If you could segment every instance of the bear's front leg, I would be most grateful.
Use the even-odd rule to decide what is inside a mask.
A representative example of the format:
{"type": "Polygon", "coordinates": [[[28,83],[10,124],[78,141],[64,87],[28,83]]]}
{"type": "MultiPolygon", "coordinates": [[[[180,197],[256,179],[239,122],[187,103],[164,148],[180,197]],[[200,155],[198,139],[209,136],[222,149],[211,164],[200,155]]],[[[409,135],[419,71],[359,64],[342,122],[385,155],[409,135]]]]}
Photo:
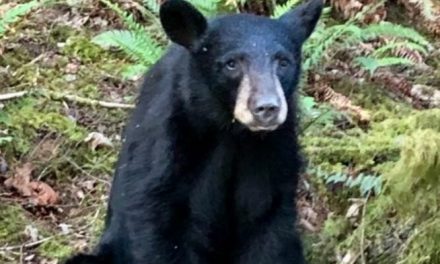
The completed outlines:
{"type": "Polygon", "coordinates": [[[240,242],[240,249],[236,263],[237,264],[304,264],[305,262],[301,240],[295,230],[295,214],[293,200],[290,196],[285,198],[281,205],[276,209],[274,213],[260,221],[251,222],[248,228],[244,227],[245,235],[241,235],[247,239],[240,242]]]}

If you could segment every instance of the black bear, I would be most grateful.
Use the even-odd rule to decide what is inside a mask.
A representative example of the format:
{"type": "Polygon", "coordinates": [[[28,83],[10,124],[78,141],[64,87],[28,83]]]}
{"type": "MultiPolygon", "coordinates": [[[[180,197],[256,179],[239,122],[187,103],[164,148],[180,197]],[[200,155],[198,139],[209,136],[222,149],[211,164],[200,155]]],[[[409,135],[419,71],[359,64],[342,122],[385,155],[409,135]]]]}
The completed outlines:
{"type": "Polygon", "coordinates": [[[161,5],[160,20],[167,35],[174,43],[167,52],[146,74],[137,106],[124,133],[124,142],[116,169],[110,197],[105,230],[97,249],[93,254],[79,254],[68,260],[69,264],[304,264],[301,241],[295,230],[295,194],[302,163],[297,136],[297,116],[295,92],[300,73],[302,44],[314,30],[323,6],[322,0],[310,0],[277,19],[247,14],[235,14],[218,17],[209,21],[190,4],[182,0],[168,0],[161,5]]]}

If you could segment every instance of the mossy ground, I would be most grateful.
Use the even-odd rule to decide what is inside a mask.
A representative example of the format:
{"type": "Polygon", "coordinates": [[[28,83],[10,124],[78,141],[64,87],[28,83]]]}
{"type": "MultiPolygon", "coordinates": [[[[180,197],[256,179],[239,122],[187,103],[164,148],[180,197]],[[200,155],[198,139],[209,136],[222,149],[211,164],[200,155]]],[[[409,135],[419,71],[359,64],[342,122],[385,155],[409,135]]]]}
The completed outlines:
{"type": "MultiPolygon", "coordinates": [[[[64,258],[73,251],[93,247],[103,226],[109,184],[120,143],[119,138],[129,110],[103,108],[46,96],[40,91],[49,91],[120,103],[133,103],[137,92],[136,83],[122,79],[120,73],[129,62],[122,54],[101,49],[90,42],[90,38],[107,27],[117,26],[113,16],[101,11],[92,1],[79,1],[80,7],[60,3],[35,11],[0,40],[0,74],[1,94],[16,91],[33,91],[32,95],[1,102],[4,106],[0,111],[0,153],[7,161],[11,171],[0,176],[0,263],[19,263],[20,259],[26,259],[27,263],[43,263],[64,258]],[[49,208],[34,207],[25,199],[3,186],[2,181],[14,173],[14,167],[29,161],[36,166],[33,177],[49,184],[60,194],[60,204],[49,208]],[[90,149],[83,139],[91,132],[99,132],[109,137],[114,144],[113,148],[90,149]],[[34,238],[26,231],[31,225],[39,234],[34,238]]],[[[355,125],[341,126],[341,117],[309,127],[301,138],[312,169],[304,178],[300,198],[318,213],[318,232],[304,231],[306,251],[311,264],[339,263],[348,252],[358,256],[354,263],[433,263],[439,263],[440,225],[439,191],[440,163],[440,110],[414,110],[408,105],[391,98],[372,82],[354,83],[346,79],[333,84],[335,90],[350,96],[352,102],[372,112],[372,121],[367,129],[355,125]],[[326,184],[324,180],[335,173],[341,173],[355,179],[362,173],[382,178],[384,183],[380,195],[370,192],[363,197],[358,187],[350,188],[343,184],[326,184]],[[367,199],[366,208],[351,218],[346,217],[346,212],[354,202],[352,198],[367,199]],[[321,175],[315,174],[317,167],[321,175]]],[[[434,85],[440,84],[440,69],[412,79],[419,83],[434,85]]],[[[436,68],[440,58],[430,58],[429,63],[436,68]]]]}

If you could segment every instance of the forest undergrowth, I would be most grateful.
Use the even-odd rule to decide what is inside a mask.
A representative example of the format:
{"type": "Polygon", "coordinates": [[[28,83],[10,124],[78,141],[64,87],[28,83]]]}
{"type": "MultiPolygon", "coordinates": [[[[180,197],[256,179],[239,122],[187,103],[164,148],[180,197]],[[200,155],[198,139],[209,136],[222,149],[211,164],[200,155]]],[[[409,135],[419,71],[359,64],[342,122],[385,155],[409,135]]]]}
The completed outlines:
{"type": "MultiPolygon", "coordinates": [[[[299,216],[298,226],[303,236],[309,264],[390,264],[440,263],[440,109],[440,4],[426,0],[332,0],[326,2],[326,8],[316,31],[304,47],[303,77],[298,93],[301,110],[301,142],[308,160],[308,167],[301,180],[298,202],[299,216]]],[[[108,192],[125,122],[135,102],[142,73],[158,59],[168,44],[158,24],[158,0],[61,0],[31,1],[5,0],[0,3],[0,263],[58,263],[73,251],[91,249],[102,230],[108,192]]],[[[192,0],[208,16],[226,12],[248,12],[277,17],[302,1],[298,0],[280,1],[192,0]]]]}

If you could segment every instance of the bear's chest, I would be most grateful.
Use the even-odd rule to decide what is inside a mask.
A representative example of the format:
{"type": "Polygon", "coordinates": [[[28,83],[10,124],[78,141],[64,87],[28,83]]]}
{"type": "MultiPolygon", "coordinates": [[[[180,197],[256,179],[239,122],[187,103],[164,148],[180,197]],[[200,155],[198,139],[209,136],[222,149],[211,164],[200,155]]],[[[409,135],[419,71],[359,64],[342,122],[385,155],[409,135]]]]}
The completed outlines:
{"type": "Polygon", "coordinates": [[[192,160],[193,164],[188,165],[186,175],[187,179],[188,199],[191,217],[208,222],[212,225],[225,225],[225,218],[232,225],[251,223],[263,216],[275,206],[279,192],[279,180],[282,166],[273,148],[268,154],[263,145],[239,144],[232,140],[224,139],[210,149],[200,153],[198,159],[192,160]],[[222,222],[216,223],[217,219],[222,222]]]}

